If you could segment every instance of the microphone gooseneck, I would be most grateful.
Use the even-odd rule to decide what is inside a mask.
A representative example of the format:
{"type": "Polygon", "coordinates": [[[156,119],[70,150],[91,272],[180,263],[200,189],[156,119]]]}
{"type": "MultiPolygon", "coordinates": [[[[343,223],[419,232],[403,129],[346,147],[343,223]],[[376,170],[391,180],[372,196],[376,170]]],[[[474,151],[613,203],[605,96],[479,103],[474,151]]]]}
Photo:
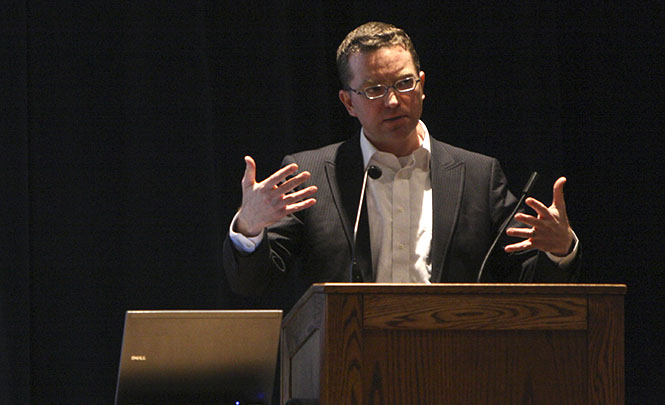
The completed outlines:
{"type": "Polygon", "coordinates": [[[357,264],[356,253],[356,243],[358,227],[363,205],[367,182],[367,178],[368,176],[375,180],[380,178],[382,174],[382,171],[378,166],[371,165],[366,168],[364,173],[359,202],[353,230],[353,234],[351,258],[351,282],[359,282],[363,281],[362,274],[357,264]]]}
{"type": "Polygon", "coordinates": [[[514,216],[524,201],[528,194],[530,194],[535,183],[538,177],[538,173],[534,171],[522,190],[521,195],[511,214],[504,221],[485,256],[478,273],[476,282],[480,283],[486,264],[500,238],[505,231],[514,216]]]}

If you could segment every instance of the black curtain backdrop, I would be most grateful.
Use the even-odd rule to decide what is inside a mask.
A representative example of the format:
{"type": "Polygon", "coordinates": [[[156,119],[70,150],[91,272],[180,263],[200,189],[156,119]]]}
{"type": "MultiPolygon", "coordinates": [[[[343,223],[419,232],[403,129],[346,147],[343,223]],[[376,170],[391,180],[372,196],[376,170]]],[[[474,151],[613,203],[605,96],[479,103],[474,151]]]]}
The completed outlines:
{"type": "Polygon", "coordinates": [[[560,174],[569,177],[566,193],[570,217],[584,247],[588,283],[626,283],[626,378],[628,403],[657,403],[665,394],[662,370],[665,359],[663,272],[663,116],[664,16],[662,3],[508,2],[455,1],[432,5],[370,1],[250,2],[89,2],[7,1],[0,11],[2,99],[0,157],[2,163],[0,219],[0,402],[6,404],[107,403],[113,402],[125,310],[135,309],[288,308],[306,286],[290,283],[261,299],[238,298],[228,291],[221,267],[221,242],[239,202],[245,153],[257,159],[260,179],[277,169],[284,154],[345,139],[359,129],[338,101],[334,54],[347,31],[368,20],[389,21],[407,30],[418,49],[426,75],[424,120],[436,138],[500,158],[514,190],[519,190],[533,169],[543,174],[535,196],[551,202],[551,185],[560,174]]]}

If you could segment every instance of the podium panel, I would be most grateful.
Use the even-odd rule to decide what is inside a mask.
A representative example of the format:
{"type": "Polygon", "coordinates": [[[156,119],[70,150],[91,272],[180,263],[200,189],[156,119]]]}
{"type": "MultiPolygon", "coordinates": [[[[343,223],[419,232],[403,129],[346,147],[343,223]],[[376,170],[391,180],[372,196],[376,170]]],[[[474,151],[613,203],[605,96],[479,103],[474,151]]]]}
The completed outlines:
{"type": "Polygon", "coordinates": [[[320,404],[452,404],[491,403],[624,404],[623,303],[625,285],[447,284],[424,285],[410,284],[360,284],[328,283],[313,285],[285,318],[282,327],[281,391],[283,404],[292,399],[318,400],[320,404]]]}

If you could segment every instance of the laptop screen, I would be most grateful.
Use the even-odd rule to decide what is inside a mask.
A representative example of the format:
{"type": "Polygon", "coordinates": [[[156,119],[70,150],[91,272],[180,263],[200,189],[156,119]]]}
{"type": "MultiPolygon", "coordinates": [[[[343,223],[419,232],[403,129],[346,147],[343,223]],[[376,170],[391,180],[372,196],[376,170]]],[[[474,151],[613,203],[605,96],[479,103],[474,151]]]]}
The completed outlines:
{"type": "Polygon", "coordinates": [[[247,405],[254,404],[271,404],[278,349],[282,310],[243,310],[239,311],[219,310],[215,311],[127,311],[125,321],[116,395],[116,404],[163,404],[167,403],[247,405]]]}

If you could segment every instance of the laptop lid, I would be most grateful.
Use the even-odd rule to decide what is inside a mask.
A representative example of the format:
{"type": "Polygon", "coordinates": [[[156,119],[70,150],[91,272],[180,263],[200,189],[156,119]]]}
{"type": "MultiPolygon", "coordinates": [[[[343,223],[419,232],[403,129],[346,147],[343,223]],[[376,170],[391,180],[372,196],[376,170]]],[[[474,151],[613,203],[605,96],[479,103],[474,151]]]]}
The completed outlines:
{"type": "Polygon", "coordinates": [[[127,311],[125,321],[116,393],[116,404],[163,404],[168,403],[248,405],[253,404],[271,404],[278,349],[282,310],[216,310],[212,311],[127,311]]]}

